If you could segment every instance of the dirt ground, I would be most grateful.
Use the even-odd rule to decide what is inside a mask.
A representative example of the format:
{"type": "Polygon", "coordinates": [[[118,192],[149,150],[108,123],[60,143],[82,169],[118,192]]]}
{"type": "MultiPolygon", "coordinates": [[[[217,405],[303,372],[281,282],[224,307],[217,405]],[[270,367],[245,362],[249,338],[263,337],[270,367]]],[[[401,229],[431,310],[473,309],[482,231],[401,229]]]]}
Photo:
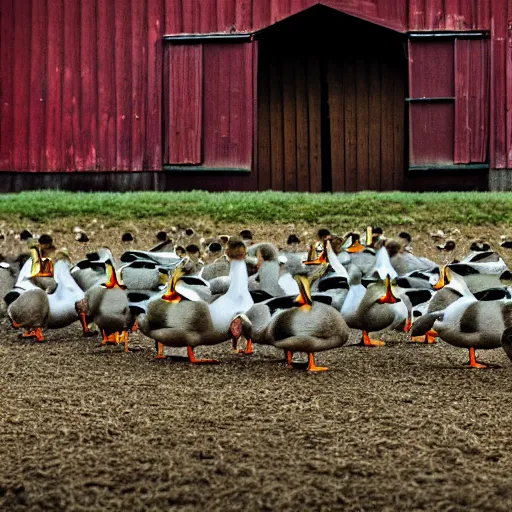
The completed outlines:
{"type": "MultiPolygon", "coordinates": [[[[5,319],[0,322],[0,511],[64,510],[68,511],[219,510],[474,511],[512,511],[512,412],[512,364],[501,349],[477,353],[480,360],[501,365],[501,369],[475,370],[464,368],[468,352],[441,342],[430,346],[409,344],[404,333],[388,332],[385,347],[365,348],[356,346],[361,332],[355,331],[346,347],[318,354],[316,363],[328,366],[330,371],[312,375],[299,368],[287,369],[280,351],[257,345],[253,356],[232,355],[229,343],[196,349],[197,356],[218,358],[218,364],[197,366],[175,360],[156,361],[153,342],[138,332],[131,335],[130,345],[142,349],[125,355],[120,347],[97,347],[99,340],[81,338],[79,324],[46,333],[47,341],[40,344],[18,338],[18,333],[5,319]]],[[[71,250],[77,255],[83,248],[72,246],[71,250]]],[[[460,236],[479,235],[473,230],[460,236]]],[[[496,228],[494,235],[503,234],[502,228],[496,228]]]]}

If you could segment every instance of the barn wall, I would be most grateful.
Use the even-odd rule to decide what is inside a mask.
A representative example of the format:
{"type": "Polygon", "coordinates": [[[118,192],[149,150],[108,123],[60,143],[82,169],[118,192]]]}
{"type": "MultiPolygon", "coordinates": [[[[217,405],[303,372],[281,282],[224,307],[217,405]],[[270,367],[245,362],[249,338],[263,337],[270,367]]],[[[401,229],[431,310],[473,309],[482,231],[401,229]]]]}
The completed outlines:
{"type": "Polygon", "coordinates": [[[47,0],[1,0],[0,61],[2,82],[0,92],[0,169],[27,171],[97,171],[162,169],[162,39],[165,21],[165,0],[47,0]]]}
{"type": "MultiPolygon", "coordinates": [[[[124,171],[161,170],[163,149],[162,116],[162,92],[163,34],[251,31],[265,27],[304,9],[319,3],[399,31],[460,30],[491,30],[490,141],[490,169],[512,169],[512,29],[512,0],[162,0],[46,0],[1,0],[0,5],[0,170],[39,171],[124,171]]],[[[490,183],[507,183],[511,180],[494,175],[494,170],[490,174],[490,183]]]]}

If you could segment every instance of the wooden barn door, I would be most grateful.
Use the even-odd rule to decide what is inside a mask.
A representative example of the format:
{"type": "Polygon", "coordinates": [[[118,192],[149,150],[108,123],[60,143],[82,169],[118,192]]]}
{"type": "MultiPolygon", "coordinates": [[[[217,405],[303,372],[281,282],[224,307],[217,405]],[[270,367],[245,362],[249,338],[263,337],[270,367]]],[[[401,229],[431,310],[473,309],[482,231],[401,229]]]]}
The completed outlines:
{"type": "Polygon", "coordinates": [[[258,188],[291,191],[344,191],[401,189],[405,174],[405,107],[407,66],[403,43],[397,35],[368,23],[336,14],[325,17],[326,11],[322,8],[283,22],[283,27],[275,27],[259,42],[258,117],[257,150],[258,188]],[[376,46],[372,40],[381,41],[376,46]]]}

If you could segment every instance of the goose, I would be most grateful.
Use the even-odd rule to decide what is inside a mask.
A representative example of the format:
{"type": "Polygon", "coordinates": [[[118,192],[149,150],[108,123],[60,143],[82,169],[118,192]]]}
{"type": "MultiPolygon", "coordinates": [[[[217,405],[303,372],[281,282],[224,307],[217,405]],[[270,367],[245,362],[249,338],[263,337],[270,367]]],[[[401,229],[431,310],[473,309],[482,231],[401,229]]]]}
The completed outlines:
{"type": "MultiPolygon", "coordinates": [[[[215,331],[223,333],[228,332],[234,318],[248,310],[253,306],[254,301],[249,291],[248,286],[249,277],[245,260],[247,253],[246,245],[240,240],[229,239],[226,255],[230,258],[230,284],[227,292],[211,302],[208,306],[215,331]]],[[[253,352],[252,343],[249,339],[245,353],[250,354],[253,352]]],[[[233,343],[233,350],[238,349],[233,343]]]]}
{"type": "Polygon", "coordinates": [[[212,345],[221,343],[230,339],[236,339],[242,334],[243,326],[242,322],[236,314],[226,329],[219,328],[219,324],[214,324],[208,304],[200,300],[189,300],[183,295],[188,292],[179,286],[180,281],[184,275],[183,265],[179,265],[171,276],[165,293],[151,297],[146,305],[139,305],[137,318],[141,333],[154,340],[157,346],[157,359],[165,359],[164,346],[179,348],[186,347],[189,361],[193,364],[212,363],[218,362],[211,359],[197,359],[194,354],[194,348],[200,345],[212,345]],[[238,327],[242,327],[241,331],[237,332],[238,327]]]}
{"type": "MultiPolygon", "coordinates": [[[[457,281],[461,296],[444,310],[436,311],[428,314],[423,321],[414,324],[410,334],[416,336],[425,334],[426,329],[433,331],[444,341],[456,347],[469,349],[469,368],[487,368],[487,365],[477,362],[475,350],[480,349],[493,349],[501,347],[501,340],[510,318],[512,318],[512,300],[508,299],[503,300],[479,301],[471,292],[460,276],[450,276],[453,280],[457,281]],[[430,329],[429,322],[434,319],[430,329]]],[[[447,270],[448,276],[451,270],[447,270]]]]}
{"type": "Polygon", "coordinates": [[[294,306],[282,308],[277,307],[277,303],[282,302],[283,298],[272,299],[266,303],[257,304],[245,313],[245,317],[251,324],[251,338],[257,343],[270,345],[286,351],[288,364],[291,367],[293,352],[306,352],[308,356],[308,371],[313,372],[327,371],[327,367],[316,366],[314,355],[317,352],[341,347],[348,340],[349,330],[341,315],[332,307],[321,302],[314,301],[311,293],[310,280],[307,276],[297,274],[296,279],[301,293],[293,300],[294,306]]]}
{"type": "Polygon", "coordinates": [[[386,343],[381,340],[372,340],[369,335],[370,332],[381,332],[395,328],[407,320],[409,313],[407,306],[398,295],[397,287],[394,278],[398,275],[389,262],[389,257],[385,247],[381,247],[378,252],[374,269],[366,275],[361,283],[351,285],[341,310],[341,314],[349,327],[362,330],[363,335],[361,344],[365,346],[382,346],[386,343]],[[365,287],[363,283],[370,283],[365,287]]]}
{"type": "Polygon", "coordinates": [[[126,287],[118,276],[114,264],[114,259],[112,255],[105,263],[107,278],[105,282],[95,285],[88,289],[85,293],[84,299],[76,302],[77,311],[86,324],[86,318],[90,318],[94,324],[96,324],[103,334],[103,339],[101,345],[109,343],[119,344],[120,342],[124,343],[125,352],[129,352],[128,343],[128,330],[133,324],[133,320],[129,307],[126,291],[126,287]]]}

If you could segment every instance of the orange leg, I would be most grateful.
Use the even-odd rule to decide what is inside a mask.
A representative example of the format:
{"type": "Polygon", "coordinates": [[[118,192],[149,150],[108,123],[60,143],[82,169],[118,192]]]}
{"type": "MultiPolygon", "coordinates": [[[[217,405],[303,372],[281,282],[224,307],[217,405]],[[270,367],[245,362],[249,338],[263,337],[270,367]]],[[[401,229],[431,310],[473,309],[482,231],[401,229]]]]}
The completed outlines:
{"type": "Polygon", "coordinates": [[[470,349],[469,347],[469,367],[474,368],[483,368],[481,369],[489,368],[489,366],[477,362],[475,352],[475,350],[472,346],[470,349]]]}
{"type": "Polygon", "coordinates": [[[410,318],[408,317],[404,327],[402,331],[408,333],[410,330],[412,326],[412,323],[410,318]]]}
{"type": "Polygon", "coordinates": [[[368,331],[363,331],[363,336],[362,343],[360,343],[364,346],[384,346],[385,342],[378,340],[371,340],[367,332],[368,331]]]}
{"type": "Polygon", "coordinates": [[[285,351],[286,355],[287,364],[289,368],[293,368],[293,364],[292,360],[293,356],[293,352],[289,350],[287,350],[285,351]]]}
{"type": "Polygon", "coordinates": [[[124,345],[125,351],[126,353],[130,352],[130,350],[128,346],[129,339],[129,335],[128,331],[122,331],[120,338],[120,340],[124,345]]]}
{"type": "Polygon", "coordinates": [[[253,354],[253,344],[251,339],[248,339],[246,348],[244,349],[237,350],[238,353],[243,354],[249,355],[253,354]]]}
{"type": "Polygon", "coordinates": [[[21,328],[22,326],[22,324],[20,324],[14,321],[12,321],[12,326],[15,328],[21,328]]]}
{"type": "Polygon", "coordinates": [[[190,363],[196,364],[209,363],[217,363],[217,361],[216,360],[208,359],[196,359],[194,354],[193,351],[192,347],[187,347],[187,350],[190,363]]]}
{"type": "Polygon", "coordinates": [[[120,340],[118,331],[109,335],[106,334],[105,330],[103,330],[103,340],[101,344],[101,345],[105,345],[108,343],[114,344],[118,344],[120,340]]]}
{"type": "Polygon", "coordinates": [[[132,334],[134,332],[137,332],[139,329],[138,322],[137,318],[136,318],[132,327],[131,330],[132,334]]]}
{"type": "Polygon", "coordinates": [[[156,355],[155,359],[165,359],[166,357],[164,353],[164,346],[162,343],[158,342],[157,343],[157,357],[156,355]]]}
{"type": "Polygon", "coordinates": [[[41,329],[39,328],[38,328],[31,331],[27,330],[23,333],[22,337],[35,337],[37,342],[41,342],[45,339],[41,329]]]}
{"type": "Polygon", "coordinates": [[[313,353],[309,352],[308,355],[308,371],[313,372],[327,371],[329,369],[326,367],[319,367],[315,365],[315,362],[313,353]]]}

